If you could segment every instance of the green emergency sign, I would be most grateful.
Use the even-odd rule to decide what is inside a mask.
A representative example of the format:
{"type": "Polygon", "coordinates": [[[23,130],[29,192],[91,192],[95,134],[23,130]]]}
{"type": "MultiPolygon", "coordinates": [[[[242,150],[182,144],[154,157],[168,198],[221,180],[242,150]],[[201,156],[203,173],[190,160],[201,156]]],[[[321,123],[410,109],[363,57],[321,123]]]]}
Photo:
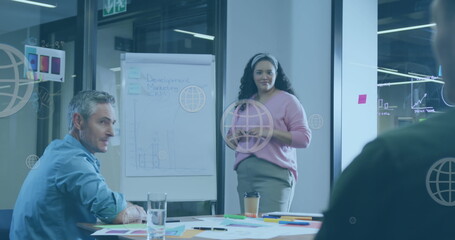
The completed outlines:
{"type": "Polygon", "coordinates": [[[125,12],[126,12],[127,8],[127,0],[103,0],[103,17],[104,17],[120,13],[125,12]]]}

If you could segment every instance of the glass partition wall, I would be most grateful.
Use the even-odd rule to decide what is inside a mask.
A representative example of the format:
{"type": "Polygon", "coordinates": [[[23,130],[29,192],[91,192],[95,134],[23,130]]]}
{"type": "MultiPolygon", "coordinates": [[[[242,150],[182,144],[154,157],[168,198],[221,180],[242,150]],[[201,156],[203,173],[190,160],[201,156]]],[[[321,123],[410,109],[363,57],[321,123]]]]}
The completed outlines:
{"type": "Polygon", "coordinates": [[[30,170],[38,167],[37,161],[50,141],[57,138],[61,138],[67,133],[66,106],[73,95],[74,85],[75,47],[77,11],[76,1],[42,1],[45,5],[38,6],[9,0],[0,1],[0,58],[0,190],[2,194],[0,201],[0,209],[8,209],[13,208],[16,198],[24,179],[30,170]]]}
{"type": "Polygon", "coordinates": [[[411,0],[407,1],[389,0],[379,0],[378,13],[378,110],[378,134],[399,127],[425,120],[432,115],[440,113],[449,107],[442,96],[443,83],[441,77],[441,70],[433,55],[431,44],[432,30],[432,24],[430,16],[430,0],[411,0]]]}

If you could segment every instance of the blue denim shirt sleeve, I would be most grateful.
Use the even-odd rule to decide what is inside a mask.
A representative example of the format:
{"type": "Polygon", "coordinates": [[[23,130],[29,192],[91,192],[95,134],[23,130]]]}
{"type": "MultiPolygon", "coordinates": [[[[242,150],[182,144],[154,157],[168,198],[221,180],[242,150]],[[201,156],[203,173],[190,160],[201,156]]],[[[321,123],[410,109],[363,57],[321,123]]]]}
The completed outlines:
{"type": "Polygon", "coordinates": [[[55,183],[57,188],[61,193],[71,197],[75,201],[79,201],[81,205],[86,207],[89,211],[99,219],[106,223],[111,223],[122,210],[126,208],[126,202],[122,194],[112,191],[107,185],[104,179],[100,173],[96,164],[97,159],[92,159],[88,155],[84,156],[74,156],[72,160],[66,162],[64,165],[60,166],[56,174],[55,183]]]}

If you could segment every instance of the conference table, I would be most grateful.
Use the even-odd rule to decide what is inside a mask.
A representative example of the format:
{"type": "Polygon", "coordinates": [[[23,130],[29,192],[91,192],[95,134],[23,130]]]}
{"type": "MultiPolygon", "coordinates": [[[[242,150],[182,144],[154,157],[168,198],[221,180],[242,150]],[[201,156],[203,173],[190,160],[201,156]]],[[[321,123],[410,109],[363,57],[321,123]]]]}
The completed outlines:
{"type": "MultiPolygon", "coordinates": [[[[291,235],[275,237],[269,239],[276,240],[313,240],[316,234],[302,234],[300,235],[291,235]]],[[[144,240],[147,238],[144,236],[96,236],[96,239],[103,240],[144,240]]],[[[94,226],[97,224],[85,223],[78,223],[77,226],[85,232],[90,234],[100,229],[100,228],[94,226]]],[[[168,218],[168,220],[179,220],[180,222],[193,221],[197,221],[196,217],[202,217],[200,216],[189,216],[187,217],[178,217],[168,218]]],[[[190,238],[174,237],[166,237],[166,239],[177,240],[183,239],[200,240],[209,240],[209,238],[204,238],[195,236],[190,238]]],[[[243,240],[249,239],[248,237],[243,240]]]]}

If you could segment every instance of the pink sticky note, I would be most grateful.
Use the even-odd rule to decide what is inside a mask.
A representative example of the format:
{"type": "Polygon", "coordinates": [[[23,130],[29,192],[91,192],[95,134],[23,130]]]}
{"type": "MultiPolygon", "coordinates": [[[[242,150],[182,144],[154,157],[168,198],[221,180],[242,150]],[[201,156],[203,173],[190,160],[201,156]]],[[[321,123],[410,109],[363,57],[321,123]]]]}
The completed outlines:
{"type": "Polygon", "coordinates": [[[358,104],[364,104],[366,103],[367,95],[365,94],[361,94],[360,96],[359,94],[358,100],[358,104]]]}

